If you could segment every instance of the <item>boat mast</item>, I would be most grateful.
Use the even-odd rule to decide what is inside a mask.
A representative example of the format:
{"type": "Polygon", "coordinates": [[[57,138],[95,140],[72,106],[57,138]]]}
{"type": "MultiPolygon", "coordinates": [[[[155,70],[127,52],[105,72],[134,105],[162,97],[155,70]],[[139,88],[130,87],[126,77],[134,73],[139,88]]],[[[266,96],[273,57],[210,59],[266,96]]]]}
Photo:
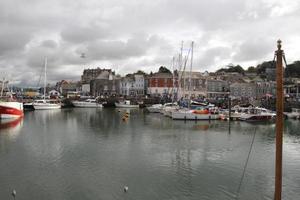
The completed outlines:
{"type": "Polygon", "coordinates": [[[4,96],[3,95],[4,87],[5,82],[5,78],[3,78],[1,90],[1,94],[0,97],[4,96]]]}
{"type": "Polygon", "coordinates": [[[46,77],[47,63],[47,57],[45,58],[44,69],[44,101],[46,98],[46,77]]]}
{"type": "Polygon", "coordinates": [[[175,58],[173,55],[172,62],[172,68],[173,74],[172,72],[173,75],[172,80],[173,78],[172,83],[172,104],[174,102],[175,98],[175,70],[174,72],[175,65],[174,67],[175,63],[175,58]]]}
{"type": "Polygon", "coordinates": [[[191,56],[190,69],[189,84],[189,105],[191,102],[191,96],[192,82],[192,71],[193,59],[193,55],[194,41],[192,41],[191,46],[191,56]]]}
{"type": "Polygon", "coordinates": [[[276,98],[276,158],[275,165],[276,163],[275,170],[275,190],[274,199],[277,200],[281,200],[282,186],[282,148],[283,126],[283,111],[284,107],[283,100],[283,65],[282,61],[284,54],[283,50],[281,50],[281,40],[277,40],[277,51],[275,51],[276,61],[276,81],[277,85],[276,98]]]}

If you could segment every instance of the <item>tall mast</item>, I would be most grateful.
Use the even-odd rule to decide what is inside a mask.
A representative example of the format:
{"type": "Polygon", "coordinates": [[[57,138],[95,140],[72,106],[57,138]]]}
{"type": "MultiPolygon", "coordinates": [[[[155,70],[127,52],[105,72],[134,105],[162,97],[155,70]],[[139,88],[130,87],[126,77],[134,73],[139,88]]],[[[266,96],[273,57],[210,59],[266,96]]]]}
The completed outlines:
{"type": "Polygon", "coordinates": [[[175,63],[175,58],[173,55],[172,62],[172,68],[173,74],[172,72],[173,76],[172,85],[173,89],[172,87],[172,94],[173,92],[172,96],[173,94],[172,102],[173,104],[175,97],[175,70],[174,72],[175,65],[174,67],[175,63]]]}
{"type": "Polygon", "coordinates": [[[190,69],[189,84],[189,98],[191,101],[191,96],[192,82],[192,72],[193,58],[193,53],[194,41],[192,41],[191,46],[191,56],[190,69]]]}
{"type": "Polygon", "coordinates": [[[282,148],[283,126],[283,111],[284,107],[283,98],[283,66],[282,61],[284,54],[283,50],[281,50],[281,40],[277,40],[277,51],[275,51],[276,61],[276,81],[277,85],[276,98],[276,158],[275,165],[276,163],[275,170],[275,190],[274,199],[277,200],[281,200],[282,186],[282,148]]]}
{"type": "Polygon", "coordinates": [[[47,57],[45,58],[44,69],[44,101],[46,98],[46,77],[47,63],[47,57]]]}
{"type": "Polygon", "coordinates": [[[3,78],[1,90],[1,94],[0,97],[4,96],[3,95],[4,88],[5,82],[5,78],[3,78]]]}

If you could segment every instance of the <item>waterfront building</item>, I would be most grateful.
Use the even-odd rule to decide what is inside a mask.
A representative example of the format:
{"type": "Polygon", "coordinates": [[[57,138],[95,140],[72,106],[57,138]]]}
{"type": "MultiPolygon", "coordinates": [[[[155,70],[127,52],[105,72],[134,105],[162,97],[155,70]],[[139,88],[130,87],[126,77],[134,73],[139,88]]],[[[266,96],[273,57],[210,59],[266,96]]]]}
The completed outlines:
{"type": "Polygon", "coordinates": [[[59,82],[57,82],[55,87],[57,91],[58,91],[64,96],[66,96],[68,92],[79,92],[80,90],[80,82],[77,81],[75,82],[63,80],[59,82]]]}
{"type": "Polygon", "coordinates": [[[180,86],[180,88],[179,92],[181,97],[188,97],[190,94],[192,99],[193,98],[194,98],[206,96],[206,80],[208,75],[206,73],[196,72],[197,71],[187,72],[179,71],[178,73],[180,78],[179,82],[180,86]]]}
{"type": "Polygon", "coordinates": [[[94,79],[90,81],[91,94],[94,96],[108,96],[115,95],[119,94],[120,87],[120,81],[121,77],[119,75],[115,75],[115,71],[114,73],[111,69],[104,69],[106,70],[102,70],[100,74],[94,79]]]}
{"type": "Polygon", "coordinates": [[[264,97],[275,97],[276,93],[276,82],[274,81],[258,81],[260,82],[256,82],[256,96],[259,100],[260,99],[264,97]]]}
{"type": "Polygon", "coordinates": [[[230,84],[230,96],[234,98],[242,99],[247,98],[255,98],[256,96],[256,84],[254,83],[232,83],[234,84],[230,84]]]}
{"type": "Polygon", "coordinates": [[[177,95],[176,92],[177,91],[176,89],[178,85],[177,79],[177,75],[175,74],[173,78],[173,73],[163,72],[158,72],[153,74],[148,77],[148,88],[147,93],[152,96],[164,96],[177,95]]]}
{"type": "Polygon", "coordinates": [[[207,79],[206,84],[206,88],[207,98],[223,98],[227,96],[229,91],[229,86],[228,82],[223,80],[217,79],[207,79]]]}
{"type": "Polygon", "coordinates": [[[84,84],[90,84],[90,81],[95,80],[102,72],[107,71],[111,71],[111,69],[106,69],[104,68],[102,69],[98,67],[99,68],[91,69],[84,69],[83,74],[81,77],[81,83],[84,84]]]}
{"type": "Polygon", "coordinates": [[[145,95],[145,78],[143,74],[139,74],[138,73],[134,74],[129,74],[122,78],[120,82],[120,93],[121,95],[130,96],[141,96],[145,95]]]}

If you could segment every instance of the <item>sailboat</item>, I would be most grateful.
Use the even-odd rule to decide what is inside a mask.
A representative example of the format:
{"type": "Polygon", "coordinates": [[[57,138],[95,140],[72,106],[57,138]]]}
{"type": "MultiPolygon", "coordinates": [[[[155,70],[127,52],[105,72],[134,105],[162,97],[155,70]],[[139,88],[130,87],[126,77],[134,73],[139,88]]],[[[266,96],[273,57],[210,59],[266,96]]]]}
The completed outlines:
{"type": "Polygon", "coordinates": [[[54,99],[55,100],[50,99],[46,99],[46,78],[47,62],[47,58],[45,58],[44,69],[44,95],[43,99],[37,100],[36,99],[33,103],[33,106],[35,110],[47,110],[60,109],[61,107],[61,103],[58,101],[54,99]]]}

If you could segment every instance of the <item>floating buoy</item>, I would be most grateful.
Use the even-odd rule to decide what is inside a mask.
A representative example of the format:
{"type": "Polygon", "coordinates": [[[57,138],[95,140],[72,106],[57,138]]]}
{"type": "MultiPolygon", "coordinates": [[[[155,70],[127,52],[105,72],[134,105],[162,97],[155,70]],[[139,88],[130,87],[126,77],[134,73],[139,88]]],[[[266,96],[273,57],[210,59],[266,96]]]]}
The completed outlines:
{"type": "Polygon", "coordinates": [[[16,196],[16,190],[14,189],[11,194],[15,199],[16,196]]]}
{"type": "Polygon", "coordinates": [[[127,192],[129,188],[127,187],[129,186],[124,186],[124,192],[127,192]]]}

